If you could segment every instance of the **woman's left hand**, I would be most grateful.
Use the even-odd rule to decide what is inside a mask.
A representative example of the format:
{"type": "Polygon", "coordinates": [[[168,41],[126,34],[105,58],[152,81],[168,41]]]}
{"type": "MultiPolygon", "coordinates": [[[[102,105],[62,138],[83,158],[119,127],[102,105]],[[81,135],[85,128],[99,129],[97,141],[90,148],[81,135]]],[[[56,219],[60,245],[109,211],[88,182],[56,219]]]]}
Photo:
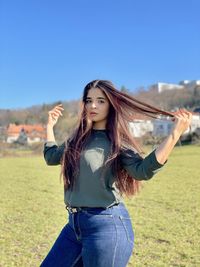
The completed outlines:
{"type": "Polygon", "coordinates": [[[172,130],[172,131],[176,131],[178,134],[182,135],[188,128],[191,124],[192,120],[192,113],[185,109],[181,109],[173,113],[174,114],[174,118],[173,116],[172,121],[174,121],[174,126],[172,130]]]}
{"type": "Polygon", "coordinates": [[[171,132],[166,138],[157,148],[155,151],[156,156],[157,160],[160,164],[164,164],[168,158],[173,149],[180,137],[188,128],[191,124],[192,118],[192,113],[184,109],[181,109],[176,112],[173,112],[172,122],[173,121],[174,122],[174,126],[171,131],[171,132]]]}

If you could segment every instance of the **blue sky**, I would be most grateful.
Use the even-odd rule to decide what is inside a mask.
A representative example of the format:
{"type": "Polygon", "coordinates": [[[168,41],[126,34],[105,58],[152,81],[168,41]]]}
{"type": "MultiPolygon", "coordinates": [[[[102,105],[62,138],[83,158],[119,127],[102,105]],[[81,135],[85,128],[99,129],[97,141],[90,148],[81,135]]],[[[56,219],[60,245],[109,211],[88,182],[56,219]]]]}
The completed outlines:
{"type": "Polygon", "coordinates": [[[94,79],[109,79],[119,88],[123,85],[132,91],[141,86],[147,87],[159,81],[162,82],[177,83],[182,80],[189,80],[200,79],[200,0],[194,0],[85,0],[8,0],[1,0],[0,7],[0,108],[21,108],[44,103],[51,103],[58,100],[80,99],[85,84],[94,79]]]}

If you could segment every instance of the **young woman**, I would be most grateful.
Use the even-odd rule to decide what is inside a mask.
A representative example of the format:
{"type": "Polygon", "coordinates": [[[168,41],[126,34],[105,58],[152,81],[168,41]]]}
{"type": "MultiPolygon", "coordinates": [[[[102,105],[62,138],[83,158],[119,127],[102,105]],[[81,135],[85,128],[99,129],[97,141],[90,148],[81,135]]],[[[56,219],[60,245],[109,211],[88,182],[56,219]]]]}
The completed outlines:
{"type": "Polygon", "coordinates": [[[134,244],[134,235],[129,214],[123,202],[123,195],[132,196],[138,191],[141,180],[148,180],[163,166],[182,133],[187,129],[191,122],[192,114],[184,109],[174,113],[166,112],[141,102],[128,95],[117,90],[111,82],[103,80],[94,80],[85,86],[82,101],[82,110],[78,124],[72,136],[62,146],[57,146],[54,136],[53,128],[63,111],[62,105],[58,105],[49,112],[47,128],[47,142],[44,149],[44,156],[48,165],[62,164],[62,171],[64,183],[64,197],[69,216],[69,221],[63,229],[49,253],[42,263],[41,267],[81,267],[125,267],[132,253],[134,244]],[[129,130],[129,122],[134,120],[135,112],[156,118],[161,115],[170,116],[175,124],[168,137],[153,151],[145,158],[141,156],[142,152],[129,130]]]}

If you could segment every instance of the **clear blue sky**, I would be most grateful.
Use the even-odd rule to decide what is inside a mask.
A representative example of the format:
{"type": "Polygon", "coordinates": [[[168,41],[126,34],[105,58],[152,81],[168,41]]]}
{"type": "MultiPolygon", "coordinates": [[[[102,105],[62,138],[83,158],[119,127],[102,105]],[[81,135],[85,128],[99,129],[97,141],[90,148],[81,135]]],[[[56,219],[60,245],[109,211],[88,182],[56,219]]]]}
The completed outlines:
{"type": "Polygon", "coordinates": [[[21,108],[44,103],[51,103],[58,100],[66,100],[79,99],[86,83],[94,79],[109,79],[119,88],[123,85],[132,91],[141,86],[146,87],[159,81],[163,82],[176,83],[186,79],[191,80],[200,79],[200,0],[194,0],[67,0],[1,0],[0,7],[0,108],[21,108]]]}

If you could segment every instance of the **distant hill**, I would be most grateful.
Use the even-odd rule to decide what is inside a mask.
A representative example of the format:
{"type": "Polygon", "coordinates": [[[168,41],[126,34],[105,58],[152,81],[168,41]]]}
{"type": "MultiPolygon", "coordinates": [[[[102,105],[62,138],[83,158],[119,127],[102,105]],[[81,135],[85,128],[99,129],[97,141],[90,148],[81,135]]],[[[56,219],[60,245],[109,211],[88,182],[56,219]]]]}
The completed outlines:
{"type": "Polygon", "coordinates": [[[200,87],[199,87],[192,89],[186,89],[188,88],[179,89],[167,90],[160,93],[153,87],[152,87],[147,90],[143,89],[138,90],[136,94],[134,94],[134,96],[142,101],[147,102],[152,105],[157,106],[161,108],[166,110],[170,110],[178,108],[187,108],[191,110],[195,108],[200,106],[200,87]]]}
{"type": "MultiPolygon", "coordinates": [[[[170,110],[184,107],[190,110],[195,110],[193,109],[200,106],[200,88],[196,88],[195,90],[189,90],[185,88],[180,90],[167,90],[163,92],[159,93],[154,87],[146,89],[142,88],[138,89],[135,93],[127,89],[124,85],[121,89],[121,91],[125,92],[142,101],[161,108],[165,110],[170,110]]],[[[13,109],[0,110],[0,127],[6,126],[10,123],[21,124],[37,124],[39,123],[45,125],[47,121],[48,111],[52,109],[59,102],[54,102],[54,103],[35,106],[29,107],[31,108],[12,110],[13,109]]],[[[63,140],[69,135],[76,124],[79,107],[79,100],[75,100],[77,101],[62,102],[64,108],[63,117],[59,121],[55,128],[55,132],[57,140],[63,140]]]]}
{"type": "MultiPolygon", "coordinates": [[[[0,109],[0,127],[4,127],[11,123],[18,124],[16,125],[23,124],[41,124],[46,125],[48,116],[48,111],[52,109],[54,106],[58,104],[58,102],[53,102],[55,103],[39,105],[24,109],[0,109]]],[[[63,117],[61,117],[57,124],[55,128],[55,133],[58,140],[64,140],[68,134],[69,134],[76,123],[78,111],[79,101],[77,100],[78,101],[62,102],[64,108],[63,117]]]]}

